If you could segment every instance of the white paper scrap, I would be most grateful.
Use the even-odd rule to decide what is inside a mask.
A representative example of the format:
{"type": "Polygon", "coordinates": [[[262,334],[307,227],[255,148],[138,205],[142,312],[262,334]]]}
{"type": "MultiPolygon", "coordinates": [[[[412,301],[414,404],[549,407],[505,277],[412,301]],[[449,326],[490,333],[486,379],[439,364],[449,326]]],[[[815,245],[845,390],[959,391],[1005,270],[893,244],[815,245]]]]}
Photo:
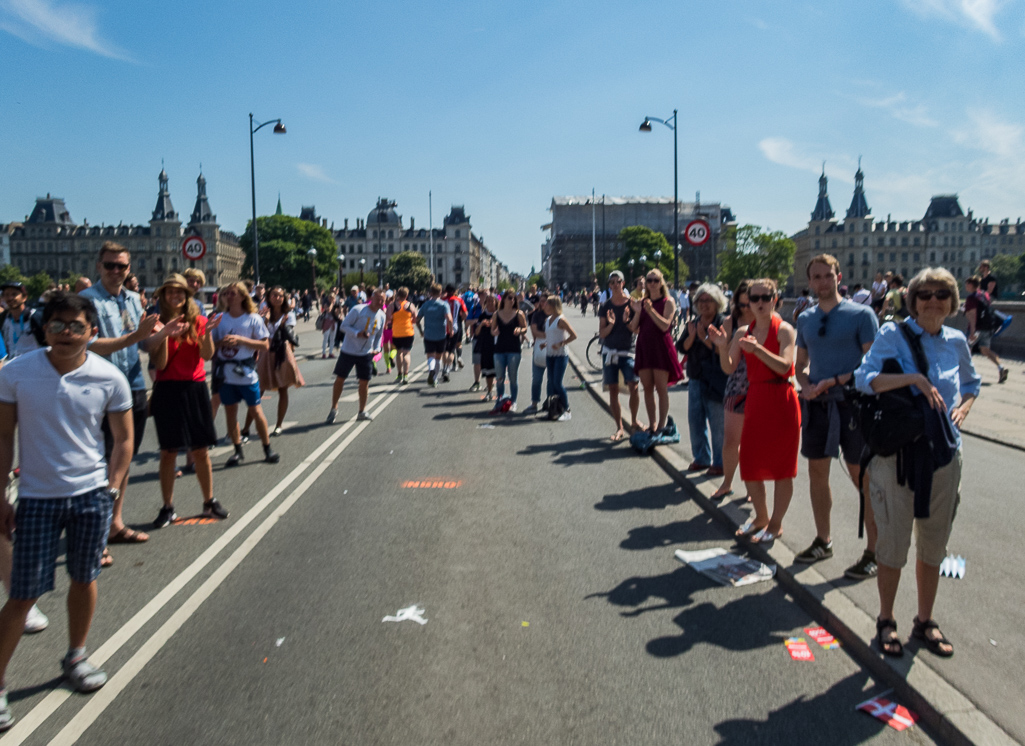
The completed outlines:
{"type": "Polygon", "coordinates": [[[283,638],[278,638],[276,641],[276,647],[281,647],[281,646],[285,640],[284,636],[283,638]]]}
{"type": "Polygon", "coordinates": [[[741,586],[772,579],[776,570],[776,565],[766,565],[757,560],[744,558],[728,552],[720,547],[692,552],[678,550],[674,553],[677,559],[722,585],[741,586]]]}
{"type": "Polygon", "coordinates": [[[395,616],[387,616],[382,619],[382,622],[400,622],[406,620],[411,620],[416,622],[421,625],[424,625],[429,621],[421,616],[426,612],[424,608],[414,605],[398,610],[395,616]]]}

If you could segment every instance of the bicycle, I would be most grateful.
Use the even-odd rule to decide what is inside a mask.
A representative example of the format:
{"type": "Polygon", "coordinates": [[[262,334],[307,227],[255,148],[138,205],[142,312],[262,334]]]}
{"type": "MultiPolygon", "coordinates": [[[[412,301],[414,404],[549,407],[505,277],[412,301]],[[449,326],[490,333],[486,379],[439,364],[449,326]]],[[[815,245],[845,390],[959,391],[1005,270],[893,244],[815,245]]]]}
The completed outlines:
{"type": "Polygon", "coordinates": [[[585,354],[588,363],[594,371],[599,372],[603,369],[603,341],[597,331],[588,343],[585,354]]]}

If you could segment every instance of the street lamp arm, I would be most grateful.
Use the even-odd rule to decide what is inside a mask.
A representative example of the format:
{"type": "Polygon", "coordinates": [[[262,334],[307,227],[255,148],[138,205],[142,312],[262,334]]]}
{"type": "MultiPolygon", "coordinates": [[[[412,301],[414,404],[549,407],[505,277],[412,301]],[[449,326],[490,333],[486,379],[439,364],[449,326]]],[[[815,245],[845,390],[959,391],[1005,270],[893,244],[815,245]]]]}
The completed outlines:
{"type": "Polygon", "coordinates": [[[667,119],[663,119],[656,117],[645,116],[645,122],[657,122],[662,124],[675,131],[676,127],[676,112],[672,116],[667,119]]]}
{"type": "MultiPolygon", "coordinates": [[[[271,124],[279,125],[283,124],[281,119],[275,119],[260,123],[255,123],[259,125],[252,129],[252,133],[254,134],[262,128],[271,124]]],[[[249,116],[252,117],[252,115],[249,116]]]]}

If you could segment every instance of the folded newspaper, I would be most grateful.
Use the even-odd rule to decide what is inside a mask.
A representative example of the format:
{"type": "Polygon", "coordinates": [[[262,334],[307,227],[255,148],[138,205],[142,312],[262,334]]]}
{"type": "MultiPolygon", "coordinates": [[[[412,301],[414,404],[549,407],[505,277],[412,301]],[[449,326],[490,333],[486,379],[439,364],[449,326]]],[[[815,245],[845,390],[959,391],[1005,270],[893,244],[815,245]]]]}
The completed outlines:
{"type": "Polygon", "coordinates": [[[693,551],[677,550],[674,556],[680,561],[722,585],[741,586],[772,579],[776,570],[776,565],[766,565],[757,560],[744,558],[720,548],[693,551]]]}

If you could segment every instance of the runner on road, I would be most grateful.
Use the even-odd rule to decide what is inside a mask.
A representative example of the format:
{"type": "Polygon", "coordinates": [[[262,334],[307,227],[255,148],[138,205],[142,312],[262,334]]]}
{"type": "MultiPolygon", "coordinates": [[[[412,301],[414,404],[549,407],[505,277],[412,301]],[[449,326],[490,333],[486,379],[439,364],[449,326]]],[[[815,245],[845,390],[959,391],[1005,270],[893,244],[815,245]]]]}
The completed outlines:
{"type": "Polygon", "coordinates": [[[408,299],[409,293],[408,288],[400,287],[396,293],[394,301],[388,305],[387,320],[387,325],[392,331],[392,342],[396,351],[396,370],[397,374],[395,382],[404,385],[408,384],[408,378],[411,362],[411,351],[414,339],[414,321],[416,317],[417,309],[408,299]]]}
{"type": "Polygon", "coordinates": [[[422,305],[417,313],[417,324],[424,342],[425,353],[428,359],[428,386],[434,387],[442,362],[448,337],[454,327],[452,315],[448,304],[440,298],[442,289],[439,283],[433,283],[430,288],[430,298],[422,305]]]}
{"type": "Polygon", "coordinates": [[[450,284],[445,287],[445,296],[441,299],[446,302],[452,316],[453,324],[453,329],[449,331],[446,342],[445,354],[443,360],[442,383],[449,383],[449,372],[456,370],[457,364],[460,369],[464,366],[461,359],[463,327],[464,322],[467,317],[467,309],[461,297],[456,294],[456,289],[454,285],[450,284]]]}
{"type": "Polygon", "coordinates": [[[331,407],[326,420],[329,425],[336,420],[338,403],[347,377],[354,367],[357,373],[359,406],[356,420],[367,421],[374,419],[366,411],[369,383],[373,375],[372,364],[373,356],[380,352],[386,317],[383,307],[385,302],[384,290],[376,289],[372,294],[369,303],[355,306],[346,316],[341,327],[345,335],[334,371],[336,378],[333,386],[331,407]]]}

